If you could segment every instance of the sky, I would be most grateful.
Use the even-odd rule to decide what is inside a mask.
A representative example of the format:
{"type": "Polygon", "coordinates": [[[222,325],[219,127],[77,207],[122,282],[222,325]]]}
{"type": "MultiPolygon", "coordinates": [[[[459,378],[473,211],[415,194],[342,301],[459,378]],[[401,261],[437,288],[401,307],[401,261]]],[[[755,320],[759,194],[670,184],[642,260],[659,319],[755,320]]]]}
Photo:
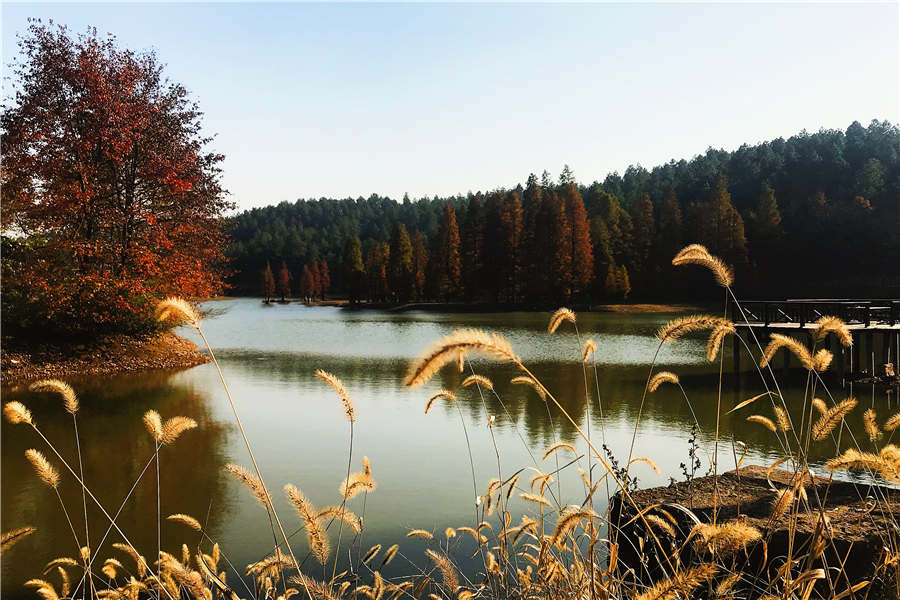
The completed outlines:
{"type": "Polygon", "coordinates": [[[363,4],[335,3],[73,4],[14,3],[2,1],[2,54],[4,77],[16,52],[16,34],[25,31],[28,17],[50,19],[80,33],[90,26],[115,34],[123,47],[156,50],[170,78],[185,85],[204,112],[204,128],[216,137],[210,148],[225,154],[223,183],[240,209],[305,198],[383,195],[418,198],[516,186],[532,172],[558,174],[567,163],[581,183],[589,183],[635,163],[649,168],[672,159],[688,159],[710,147],[727,149],[820,128],[845,129],[853,121],[900,120],[900,3],[666,4],[363,4]]]}

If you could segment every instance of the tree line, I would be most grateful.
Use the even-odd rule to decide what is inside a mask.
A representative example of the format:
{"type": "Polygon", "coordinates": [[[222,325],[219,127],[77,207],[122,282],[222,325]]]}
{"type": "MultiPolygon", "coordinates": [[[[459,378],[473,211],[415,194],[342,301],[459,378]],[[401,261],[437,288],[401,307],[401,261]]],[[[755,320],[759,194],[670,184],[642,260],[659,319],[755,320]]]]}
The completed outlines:
{"type": "Polygon", "coordinates": [[[897,125],[884,121],[872,121],[866,128],[855,121],[846,131],[824,130],[742,147],[732,152],[712,149],[690,160],[673,161],[649,170],[636,165],[589,185],[579,185],[567,166],[558,177],[529,175],[524,185],[452,197],[393,200],[375,195],[366,198],[305,200],[247,211],[231,219],[232,244],[227,251],[236,272],[231,282],[239,292],[257,293],[254,277],[268,260],[285,261],[290,268],[321,259],[335,266],[333,291],[379,302],[403,302],[422,299],[521,304],[586,301],[693,299],[698,293],[692,274],[675,273],[667,263],[683,243],[702,242],[736,268],[738,286],[746,296],[895,295],[900,292],[900,135],[897,125]]]}

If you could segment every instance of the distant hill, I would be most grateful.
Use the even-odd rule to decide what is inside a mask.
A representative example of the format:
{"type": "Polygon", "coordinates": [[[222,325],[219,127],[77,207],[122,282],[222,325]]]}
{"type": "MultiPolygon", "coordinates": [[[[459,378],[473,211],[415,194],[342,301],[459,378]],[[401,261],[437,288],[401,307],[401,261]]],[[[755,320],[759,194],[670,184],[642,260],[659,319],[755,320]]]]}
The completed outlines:
{"type": "Polygon", "coordinates": [[[575,297],[592,300],[622,297],[657,300],[709,296],[711,286],[695,286],[697,274],[674,273],[668,262],[680,245],[700,241],[735,265],[736,287],[743,296],[900,296],[900,127],[887,121],[873,121],[866,127],[854,121],[845,131],[823,130],[741,147],[732,152],[712,149],[689,160],[672,161],[649,170],[636,165],[588,185],[575,184],[579,199],[566,198],[567,170],[559,181],[532,176],[528,184],[454,197],[396,201],[386,197],[304,200],[249,210],[230,218],[232,241],[228,251],[234,273],[231,280],[235,293],[258,293],[260,272],[269,260],[274,270],[284,260],[296,279],[305,264],[324,259],[330,266],[333,293],[347,290],[342,257],[347,236],[359,236],[364,260],[381,244],[389,242],[395,222],[401,222],[410,234],[422,232],[431,250],[445,203],[453,207],[459,227],[463,274],[457,296],[473,300],[529,302],[539,295],[547,302],[575,297]],[[540,259],[562,234],[543,235],[548,220],[562,219],[569,228],[581,201],[589,224],[592,259],[590,283],[529,281],[529,272],[548,267],[540,259]],[[490,268],[499,260],[519,272],[515,281],[497,284],[490,268]],[[559,210],[546,212],[542,197],[558,198],[559,210]],[[490,241],[515,239],[514,247],[490,241]]]}

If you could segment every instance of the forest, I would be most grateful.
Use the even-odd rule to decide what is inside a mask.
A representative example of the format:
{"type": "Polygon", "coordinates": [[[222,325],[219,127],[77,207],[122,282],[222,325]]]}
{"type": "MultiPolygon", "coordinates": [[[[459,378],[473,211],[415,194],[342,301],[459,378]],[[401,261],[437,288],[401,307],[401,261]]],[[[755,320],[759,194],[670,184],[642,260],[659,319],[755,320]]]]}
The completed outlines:
{"type": "Polygon", "coordinates": [[[736,286],[747,297],[805,297],[898,296],[900,288],[900,127],[887,121],[873,121],[866,127],[855,121],[844,131],[825,129],[738,148],[733,152],[712,149],[689,160],[672,161],[649,170],[637,165],[588,185],[578,184],[567,166],[558,177],[529,175],[524,184],[452,197],[393,200],[387,197],[304,200],[249,210],[229,219],[232,292],[255,295],[264,294],[260,277],[268,265],[281,272],[282,285],[322,292],[303,272],[317,264],[330,264],[329,291],[378,302],[433,300],[537,305],[563,301],[579,302],[698,299],[691,275],[675,274],[667,262],[684,243],[699,242],[730,262],[737,273],[736,286]]]}

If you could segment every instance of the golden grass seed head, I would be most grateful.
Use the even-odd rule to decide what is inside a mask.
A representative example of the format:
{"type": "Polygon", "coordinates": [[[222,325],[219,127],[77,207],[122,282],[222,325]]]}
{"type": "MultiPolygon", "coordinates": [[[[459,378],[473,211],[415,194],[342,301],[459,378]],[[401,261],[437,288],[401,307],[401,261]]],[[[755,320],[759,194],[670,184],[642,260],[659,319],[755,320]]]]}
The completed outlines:
{"type": "Polygon", "coordinates": [[[29,387],[30,391],[43,392],[52,392],[57,394],[62,398],[65,409],[71,414],[75,414],[79,408],[79,404],[77,396],[72,387],[66,383],[62,381],[54,379],[35,381],[29,387]]]}
{"type": "Polygon", "coordinates": [[[39,478],[48,486],[55,489],[59,486],[60,478],[59,474],[56,470],[38,450],[30,449],[25,452],[26,457],[32,465],[39,478]]]}
{"type": "Polygon", "coordinates": [[[833,316],[823,316],[816,321],[816,326],[813,333],[815,340],[820,341],[825,338],[828,333],[835,333],[843,346],[848,347],[852,346],[853,341],[849,328],[843,320],[833,316]]]}
{"type": "Polygon", "coordinates": [[[776,417],[776,421],[779,431],[786,432],[791,430],[791,422],[789,417],[786,411],[782,407],[778,406],[773,407],[776,417]]]}
{"type": "Polygon", "coordinates": [[[591,359],[595,353],[597,348],[597,343],[592,339],[587,339],[583,346],[581,359],[583,363],[587,363],[591,359]]]}
{"type": "Polygon", "coordinates": [[[551,445],[545,452],[541,460],[546,460],[560,451],[566,451],[576,455],[576,450],[575,446],[571,443],[566,441],[560,441],[551,445]]]}
{"type": "Polygon", "coordinates": [[[512,346],[501,336],[474,329],[463,329],[454,332],[433,344],[413,365],[404,382],[409,387],[420,386],[432,378],[446,363],[458,359],[460,353],[467,354],[480,354],[498,360],[518,362],[518,358],[513,351],[512,346]]]}
{"type": "Polygon", "coordinates": [[[863,417],[864,428],[870,440],[875,441],[882,435],[876,421],[877,416],[875,411],[871,407],[863,413],[863,417]]]}
{"type": "Polygon", "coordinates": [[[884,430],[889,431],[893,431],[899,427],[900,427],[900,412],[893,415],[886,420],[883,426],[884,430]]]}
{"type": "Polygon", "coordinates": [[[733,324],[729,322],[722,322],[715,327],[711,333],[707,343],[706,351],[708,360],[711,362],[717,357],[723,341],[726,335],[735,333],[735,328],[733,324]]]}
{"type": "Polygon", "coordinates": [[[163,425],[163,431],[160,440],[163,444],[170,445],[174,443],[179,438],[181,434],[198,426],[197,422],[193,419],[182,416],[176,416],[166,421],[163,425]]]}
{"type": "Polygon", "coordinates": [[[849,397],[826,411],[816,422],[813,426],[811,432],[813,439],[817,441],[824,440],[841,422],[844,418],[858,403],[854,397],[849,397]]]}
{"type": "Polygon", "coordinates": [[[567,308],[561,307],[554,312],[549,321],[547,330],[549,334],[553,334],[563,322],[568,321],[574,325],[576,322],[576,317],[574,312],[567,308]]]}
{"type": "Polygon", "coordinates": [[[344,406],[346,416],[349,422],[355,422],[356,419],[355,406],[350,396],[341,380],[334,375],[321,369],[315,370],[315,376],[326,384],[333,388],[341,400],[344,406]]]}
{"type": "Polygon", "coordinates": [[[34,527],[27,526],[27,527],[20,528],[3,533],[0,537],[0,553],[4,552],[36,531],[34,527]]]}
{"type": "Polygon", "coordinates": [[[660,371],[651,377],[648,383],[648,391],[652,393],[656,391],[663,383],[679,384],[679,379],[677,375],[668,371],[660,371]]]}
{"type": "Polygon", "coordinates": [[[163,435],[163,426],[161,417],[157,411],[153,410],[149,410],[143,415],[142,420],[148,432],[156,443],[160,443],[163,435]]]}
{"type": "Polygon", "coordinates": [[[749,422],[754,422],[762,425],[768,429],[773,432],[777,431],[777,427],[773,421],[767,417],[760,415],[750,415],[745,419],[749,422]]]}
{"type": "Polygon", "coordinates": [[[510,380],[510,383],[514,385],[526,385],[534,390],[542,400],[546,400],[546,392],[541,384],[532,377],[525,375],[515,377],[510,380]]]}
{"type": "Polygon", "coordinates": [[[483,375],[475,374],[467,377],[459,384],[463,387],[468,387],[474,385],[490,390],[494,389],[492,381],[483,375]]]}
{"type": "Polygon", "coordinates": [[[260,480],[243,467],[238,465],[229,463],[225,466],[225,470],[236,479],[245,485],[252,494],[264,507],[268,507],[269,503],[266,489],[260,480]]]}
{"type": "Polygon", "coordinates": [[[12,401],[5,404],[3,410],[4,417],[12,424],[26,423],[33,426],[32,414],[30,412],[22,403],[16,401],[12,401]]]}
{"type": "Polygon", "coordinates": [[[189,515],[181,513],[168,515],[167,520],[177,522],[183,524],[192,529],[199,532],[203,530],[201,523],[193,517],[189,515]]]}
{"type": "Polygon", "coordinates": [[[442,389],[432,396],[427,403],[425,409],[425,414],[427,414],[439,400],[445,400],[449,402],[456,402],[456,395],[452,392],[446,389],[442,389]]]}
{"type": "Polygon", "coordinates": [[[201,317],[194,307],[190,303],[183,299],[178,297],[169,297],[158,303],[156,307],[157,321],[173,320],[179,323],[183,323],[195,328],[199,328],[201,317]]]}
{"type": "Polygon", "coordinates": [[[688,333],[695,331],[714,329],[724,324],[731,324],[730,321],[708,315],[692,315],[688,316],[676,318],[662,326],[657,332],[657,338],[662,342],[673,341],[688,333]]]}

